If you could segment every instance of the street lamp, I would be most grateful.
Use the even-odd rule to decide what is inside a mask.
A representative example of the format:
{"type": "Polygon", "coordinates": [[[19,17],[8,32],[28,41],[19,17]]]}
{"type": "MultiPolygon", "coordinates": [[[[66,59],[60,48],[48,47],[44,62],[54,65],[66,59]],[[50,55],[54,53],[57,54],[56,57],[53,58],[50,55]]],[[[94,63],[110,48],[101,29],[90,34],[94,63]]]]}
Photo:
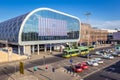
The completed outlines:
{"type": "MultiPolygon", "coordinates": [[[[84,14],[86,17],[86,22],[88,23],[88,27],[90,23],[89,22],[89,17],[91,14],[91,12],[87,12],[84,14]]],[[[90,33],[88,31],[87,34],[86,34],[88,39],[87,40],[87,45],[89,45],[89,40],[90,42],[89,37],[90,39],[90,33]]]]}
{"type": "Polygon", "coordinates": [[[87,18],[86,19],[87,23],[89,23],[89,17],[91,14],[91,12],[87,12],[84,14],[87,18]]]}

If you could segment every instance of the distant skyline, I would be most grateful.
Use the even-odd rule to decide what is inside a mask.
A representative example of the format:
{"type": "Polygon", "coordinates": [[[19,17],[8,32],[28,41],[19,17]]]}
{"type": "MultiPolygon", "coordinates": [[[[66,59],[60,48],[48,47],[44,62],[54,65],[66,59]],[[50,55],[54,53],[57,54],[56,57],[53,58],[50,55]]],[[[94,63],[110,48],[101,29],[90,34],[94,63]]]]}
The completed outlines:
{"type": "Polygon", "coordinates": [[[6,21],[7,20],[21,15],[31,11],[37,8],[45,7],[54,9],[77,17],[80,18],[81,22],[85,22],[84,23],[88,22],[87,20],[87,16],[86,18],[85,13],[89,12],[92,14],[89,17],[89,22],[92,26],[93,27],[97,27],[103,29],[103,28],[107,29],[111,29],[120,28],[120,0],[0,0],[0,22],[6,21]]]}

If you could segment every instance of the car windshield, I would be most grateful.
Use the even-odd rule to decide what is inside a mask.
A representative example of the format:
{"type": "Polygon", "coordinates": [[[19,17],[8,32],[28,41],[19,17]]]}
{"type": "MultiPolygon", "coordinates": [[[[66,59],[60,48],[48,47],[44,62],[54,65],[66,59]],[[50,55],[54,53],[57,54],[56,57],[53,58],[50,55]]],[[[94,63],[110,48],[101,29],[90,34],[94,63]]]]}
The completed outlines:
{"type": "Polygon", "coordinates": [[[96,61],[92,61],[92,63],[98,63],[96,61]]]}
{"type": "Polygon", "coordinates": [[[74,67],[77,68],[77,69],[81,67],[77,65],[77,66],[74,67]]]}
{"type": "Polygon", "coordinates": [[[111,56],[109,53],[107,56],[111,56]]]}

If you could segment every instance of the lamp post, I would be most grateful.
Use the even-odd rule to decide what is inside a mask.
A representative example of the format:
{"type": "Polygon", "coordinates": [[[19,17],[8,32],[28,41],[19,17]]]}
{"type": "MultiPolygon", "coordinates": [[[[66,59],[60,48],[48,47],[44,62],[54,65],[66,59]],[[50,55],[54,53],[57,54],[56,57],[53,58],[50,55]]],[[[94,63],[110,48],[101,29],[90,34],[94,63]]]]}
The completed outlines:
{"type": "Polygon", "coordinates": [[[89,23],[89,17],[91,14],[91,12],[87,12],[84,14],[87,18],[86,19],[87,23],[89,23]]]}
{"type": "Polygon", "coordinates": [[[8,53],[8,63],[10,60],[10,53],[8,47],[8,40],[6,40],[6,49],[8,53]]]}
{"type": "MultiPolygon", "coordinates": [[[[89,22],[89,16],[91,16],[91,12],[87,12],[84,14],[86,17],[86,22],[88,23],[88,27],[90,23],[89,22]]],[[[88,31],[87,34],[86,34],[88,39],[87,40],[87,46],[89,46],[89,43],[90,39],[89,41],[90,35],[90,33],[88,31]]]]}

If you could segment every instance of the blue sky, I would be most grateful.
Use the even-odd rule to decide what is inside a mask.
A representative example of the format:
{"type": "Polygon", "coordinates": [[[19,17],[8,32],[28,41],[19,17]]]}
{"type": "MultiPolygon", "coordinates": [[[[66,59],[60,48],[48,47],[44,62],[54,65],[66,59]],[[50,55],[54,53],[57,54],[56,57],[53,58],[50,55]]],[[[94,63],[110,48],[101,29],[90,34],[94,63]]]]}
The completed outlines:
{"type": "Polygon", "coordinates": [[[78,17],[83,22],[87,22],[86,17],[84,14],[88,12],[91,12],[91,15],[89,17],[89,22],[92,26],[93,27],[104,28],[113,29],[119,27],[120,29],[120,0],[0,0],[0,22],[4,21],[11,18],[24,14],[33,10],[37,8],[44,7],[46,7],[61,11],[78,17]]]}

